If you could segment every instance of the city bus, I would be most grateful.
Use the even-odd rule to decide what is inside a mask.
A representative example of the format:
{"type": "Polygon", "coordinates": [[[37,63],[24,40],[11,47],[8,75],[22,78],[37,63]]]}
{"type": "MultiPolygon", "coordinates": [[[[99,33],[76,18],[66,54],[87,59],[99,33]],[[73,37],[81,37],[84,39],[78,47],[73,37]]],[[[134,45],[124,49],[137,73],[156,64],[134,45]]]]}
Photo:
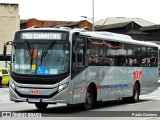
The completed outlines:
{"type": "MultiPolygon", "coordinates": [[[[37,28],[20,30],[15,32],[13,42],[11,43],[12,47],[11,60],[9,89],[11,101],[34,103],[38,110],[47,108],[48,104],[65,103],[68,105],[77,104],[84,107],[86,109],[92,109],[97,102],[116,99],[121,99],[125,102],[139,102],[139,95],[147,94],[157,90],[158,86],[158,45],[154,43],[145,42],[132,39],[131,36],[107,32],[87,31],[80,29],[60,28],[37,28]]],[[[4,57],[6,56],[7,44],[4,44],[4,57]]]]}
{"type": "Polygon", "coordinates": [[[159,62],[158,60],[159,64],[159,73],[158,80],[160,83],[160,45],[158,43],[158,47],[159,57],[159,62]]]}

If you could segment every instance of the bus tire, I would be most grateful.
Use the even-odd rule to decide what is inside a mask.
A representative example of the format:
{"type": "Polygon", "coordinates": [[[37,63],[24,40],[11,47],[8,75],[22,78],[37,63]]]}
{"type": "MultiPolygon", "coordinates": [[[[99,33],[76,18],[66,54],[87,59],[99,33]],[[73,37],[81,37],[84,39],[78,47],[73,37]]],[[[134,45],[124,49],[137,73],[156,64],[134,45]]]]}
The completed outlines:
{"type": "Polygon", "coordinates": [[[46,109],[48,105],[47,103],[35,103],[35,106],[39,109],[46,109]]]}
{"type": "Polygon", "coordinates": [[[140,90],[139,92],[140,89],[138,84],[135,84],[133,90],[133,96],[131,98],[131,102],[135,103],[139,101],[139,96],[140,90]]]}
{"type": "Polygon", "coordinates": [[[84,109],[88,110],[92,108],[95,102],[94,92],[93,91],[91,87],[90,86],[86,92],[86,96],[84,105],[84,109]]]}
{"type": "Polygon", "coordinates": [[[131,98],[125,97],[126,98],[122,98],[124,103],[129,103],[131,100],[131,98]]]}
{"type": "Polygon", "coordinates": [[[0,76],[0,86],[2,86],[2,76],[0,76]]]}

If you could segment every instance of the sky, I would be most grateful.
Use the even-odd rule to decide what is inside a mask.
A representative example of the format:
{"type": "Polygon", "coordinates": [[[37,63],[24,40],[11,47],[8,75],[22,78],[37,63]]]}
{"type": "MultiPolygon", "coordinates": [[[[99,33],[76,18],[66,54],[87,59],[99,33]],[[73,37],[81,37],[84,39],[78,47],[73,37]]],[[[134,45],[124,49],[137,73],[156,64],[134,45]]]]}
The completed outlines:
{"type": "MultiPolygon", "coordinates": [[[[80,16],[86,16],[89,18],[93,18],[92,14],[93,12],[93,3],[92,5],[93,0],[0,0],[0,3],[18,3],[19,5],[19,14],[21,19],[26,19],[35,18],[41,20],[49,20],[70,21],[78,21],[83,20],[85,19],[80,16]]],[[[160,7],[160,0],[94,0],[94,22],[99,21],[97,20],[103,19],[109,17],[122,17],[141,18],[156,24],[160,24],[160,13],[159,15],[160,7]]],[[[86,19],[91,22],[93,21],[90,19],[86,19]]]]}

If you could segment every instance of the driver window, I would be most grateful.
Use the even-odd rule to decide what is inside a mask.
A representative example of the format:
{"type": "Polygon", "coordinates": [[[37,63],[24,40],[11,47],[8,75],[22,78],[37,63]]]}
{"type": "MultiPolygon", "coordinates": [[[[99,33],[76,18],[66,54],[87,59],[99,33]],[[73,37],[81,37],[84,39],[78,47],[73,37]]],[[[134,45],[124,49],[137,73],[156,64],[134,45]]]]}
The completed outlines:
{"type": "Polygon", "coordinates": [[[84,62],[85,55],[84,57],[85,54],[84,53],[85,47],[84,42],[84,38],[80,37],[76,37],[73,41],[72,46],[73,44],[72,51],[72,57],[73,71],[76,71],[80,68],[84,67],[85,61],[84,62]]]}

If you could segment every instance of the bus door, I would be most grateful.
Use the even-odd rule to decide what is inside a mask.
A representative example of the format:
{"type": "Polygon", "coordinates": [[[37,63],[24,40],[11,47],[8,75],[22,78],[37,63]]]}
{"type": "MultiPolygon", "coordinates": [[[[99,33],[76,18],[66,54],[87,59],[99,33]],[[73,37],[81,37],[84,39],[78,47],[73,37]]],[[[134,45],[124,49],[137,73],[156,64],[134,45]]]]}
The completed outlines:
{"type": "Polygon", "coordinates": [[[73,103],[77,103],[84,102],[85,100],[84,93],[82,93],[82,92],[86,85],[86,75],[85,70],[86,66],[85,57],[85,38],[77,35],[73,37],[72,48],[72,72],[73,88],[73,103]]]}

